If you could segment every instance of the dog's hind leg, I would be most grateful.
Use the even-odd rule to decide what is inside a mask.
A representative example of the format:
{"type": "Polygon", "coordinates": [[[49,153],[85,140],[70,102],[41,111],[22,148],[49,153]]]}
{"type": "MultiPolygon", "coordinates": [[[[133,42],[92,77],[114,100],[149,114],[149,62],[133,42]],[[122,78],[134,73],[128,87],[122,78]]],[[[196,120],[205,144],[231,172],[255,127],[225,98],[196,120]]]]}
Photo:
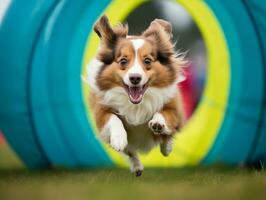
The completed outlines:
{"type": "Polygon", "coordinates": [[[172,152],[173,140],[174,139],[170,136],[166,136],[162,138],[162,142],[160,144],[160,150],[162,154],[162,155],[167,156],[172,152]]]}
{"type": "Polygon", "coordinates": [[[137,177],[141,176],[144,169],[144,168],[138,157],[137,153],[133,153],[128,151],[125,151],[125,154],[129,156],[130,165],[130,169],[133,174],[134,172],[136,177],[137,177]]]}

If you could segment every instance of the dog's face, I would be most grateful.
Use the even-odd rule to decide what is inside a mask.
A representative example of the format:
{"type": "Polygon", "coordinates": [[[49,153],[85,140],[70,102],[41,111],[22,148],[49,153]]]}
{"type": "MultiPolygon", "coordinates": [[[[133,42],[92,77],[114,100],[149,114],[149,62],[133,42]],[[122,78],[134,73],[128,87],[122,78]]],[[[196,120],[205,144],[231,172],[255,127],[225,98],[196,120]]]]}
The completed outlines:
{"type": "Polygon", "coordinates": [[[177,58],[174,50],[174,46],[171,41],[172,33],[171,25],[167,22],[162,20],[154,20],[146,31],[145,30],[141,36],[128,36],[128,28],[124,25],[118,25],[112,28],[109,24],[108,20],[105,15],[95,24],[94,29],[101,41],[101,44],[97,55],[97,59],[104,63],[96,79],[97,84],[100,90],[106,91],[116,87],[123,87],[132,103],[137,104],[141,102],[146,90],[150,87],[164,88],[175,83],[176,82],[181,63],[181,59],[177,58]]]}

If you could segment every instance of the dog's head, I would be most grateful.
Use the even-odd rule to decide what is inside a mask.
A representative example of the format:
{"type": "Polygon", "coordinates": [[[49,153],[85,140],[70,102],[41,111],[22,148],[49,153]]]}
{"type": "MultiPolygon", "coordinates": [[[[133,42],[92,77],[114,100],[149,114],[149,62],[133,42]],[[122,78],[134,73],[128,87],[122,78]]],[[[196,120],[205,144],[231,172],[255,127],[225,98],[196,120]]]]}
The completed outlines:
{"type": "Polygon", "coordinates": [[[158,19],[152,21],[149,27],[140,36],[128,36],[128,26],[126,25],[119,24],[113,27],[110,26],[107,16],[103,16],[95,23],[94,30],[100,38],[100,46],[97,55],[97,59],[103,63],[103,65],[98,73],[96,80],[96,84],[101,91],[106,91],[115,87],[123,87],[132,103],[137,104],[141,102],[146,90],[150,87],[163,88],[176,83],[182,61],[176,54],[174,50],[174,45],[172,42],[172,29],[171,24],[166,21],[158,19]]]}

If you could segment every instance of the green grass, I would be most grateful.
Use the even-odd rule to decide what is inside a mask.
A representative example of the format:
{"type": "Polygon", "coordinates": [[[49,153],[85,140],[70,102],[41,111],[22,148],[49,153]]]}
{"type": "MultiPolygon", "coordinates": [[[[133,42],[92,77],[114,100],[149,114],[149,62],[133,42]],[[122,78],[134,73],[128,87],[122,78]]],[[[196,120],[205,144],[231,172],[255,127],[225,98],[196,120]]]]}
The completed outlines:
{"type": "Polygon", "coordinates": [[[8,199],[12,200],[19,199],[35,200],[50,199],[95,199],[99,200],[112,199],[154,199],[179,199],[183,200],[188,199],[225,199],[265,199],[266,179],[266,172],[253,170],[215,167],[206,167],[208,168],[164,169],[146,169],[142,177],[137,178],[130,174],[128,170],[124,169],[107,169],[68,171],[49,171],[29,172],[24,170],[6,171],[7,170],[0,171],[0,200],[8,199]]]}
{"type": "Polygon", "coordinates": [[[219,166],[190,168],[146,169],[141,177],[137,178],[132,175],[127,169],[113,169],[115,168],[103,169],[57,170],[45,171],[27,171],[19,160],[6,144],[0,146],[0,200],[25,200],[47,200],[61,199],[68,200],[77,199],[117,200],[121,199],[130,200],[150,199],[155,200],[160,199],[178,199],[182,200],[191,199],[215,200],[234,199],[252,200],[261,199],[266,199],[266,170],[259,171],[240,168],[223,167],[219,166]]]}

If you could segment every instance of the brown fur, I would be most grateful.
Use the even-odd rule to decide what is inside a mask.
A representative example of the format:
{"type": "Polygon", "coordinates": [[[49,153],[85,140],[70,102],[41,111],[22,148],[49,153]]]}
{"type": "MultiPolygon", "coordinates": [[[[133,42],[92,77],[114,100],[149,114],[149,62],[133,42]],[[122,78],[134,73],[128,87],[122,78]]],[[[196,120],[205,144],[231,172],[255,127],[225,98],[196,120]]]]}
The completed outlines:
{"type": "Polygon", "coordinates": [[[100,50],[97,55],[98,59],[103,61],[104,63],[109,64],[113,61],[114,57],[114,49],[120,39],[126,37],[128,32],[128,27],[127,25],[119,24],[112,28],[111,27],[108,19],[106,16],[102,16],[98,22],[94,25],[94,30],[97,34],[101,40],[101,46],[100,50]]]}
{"type": "Polygon", "coordinates": [[[178,131],[180,131],[184,124],[184,121],[183,108],[180,96],[179,97],[179,93],[176,97],[171,100],[166,104],[165,104],[163,108],[160,112],[165,118],[168,126],[171,130],[174,134],[175,133],[178,131]]]}
{"type": "Polygon", "coordinates": [[[100,99],[99,98],[95,93],[91,92],[89,97],[90,107],[92,110],[94,114],[95,122],[96,120],[96,125],[99,131],[103,131],[102,130],[104,126],[108,121],[110,117],[113,112],[113,110],[109,107],[103,105],[99,103],[100,99]]]}

